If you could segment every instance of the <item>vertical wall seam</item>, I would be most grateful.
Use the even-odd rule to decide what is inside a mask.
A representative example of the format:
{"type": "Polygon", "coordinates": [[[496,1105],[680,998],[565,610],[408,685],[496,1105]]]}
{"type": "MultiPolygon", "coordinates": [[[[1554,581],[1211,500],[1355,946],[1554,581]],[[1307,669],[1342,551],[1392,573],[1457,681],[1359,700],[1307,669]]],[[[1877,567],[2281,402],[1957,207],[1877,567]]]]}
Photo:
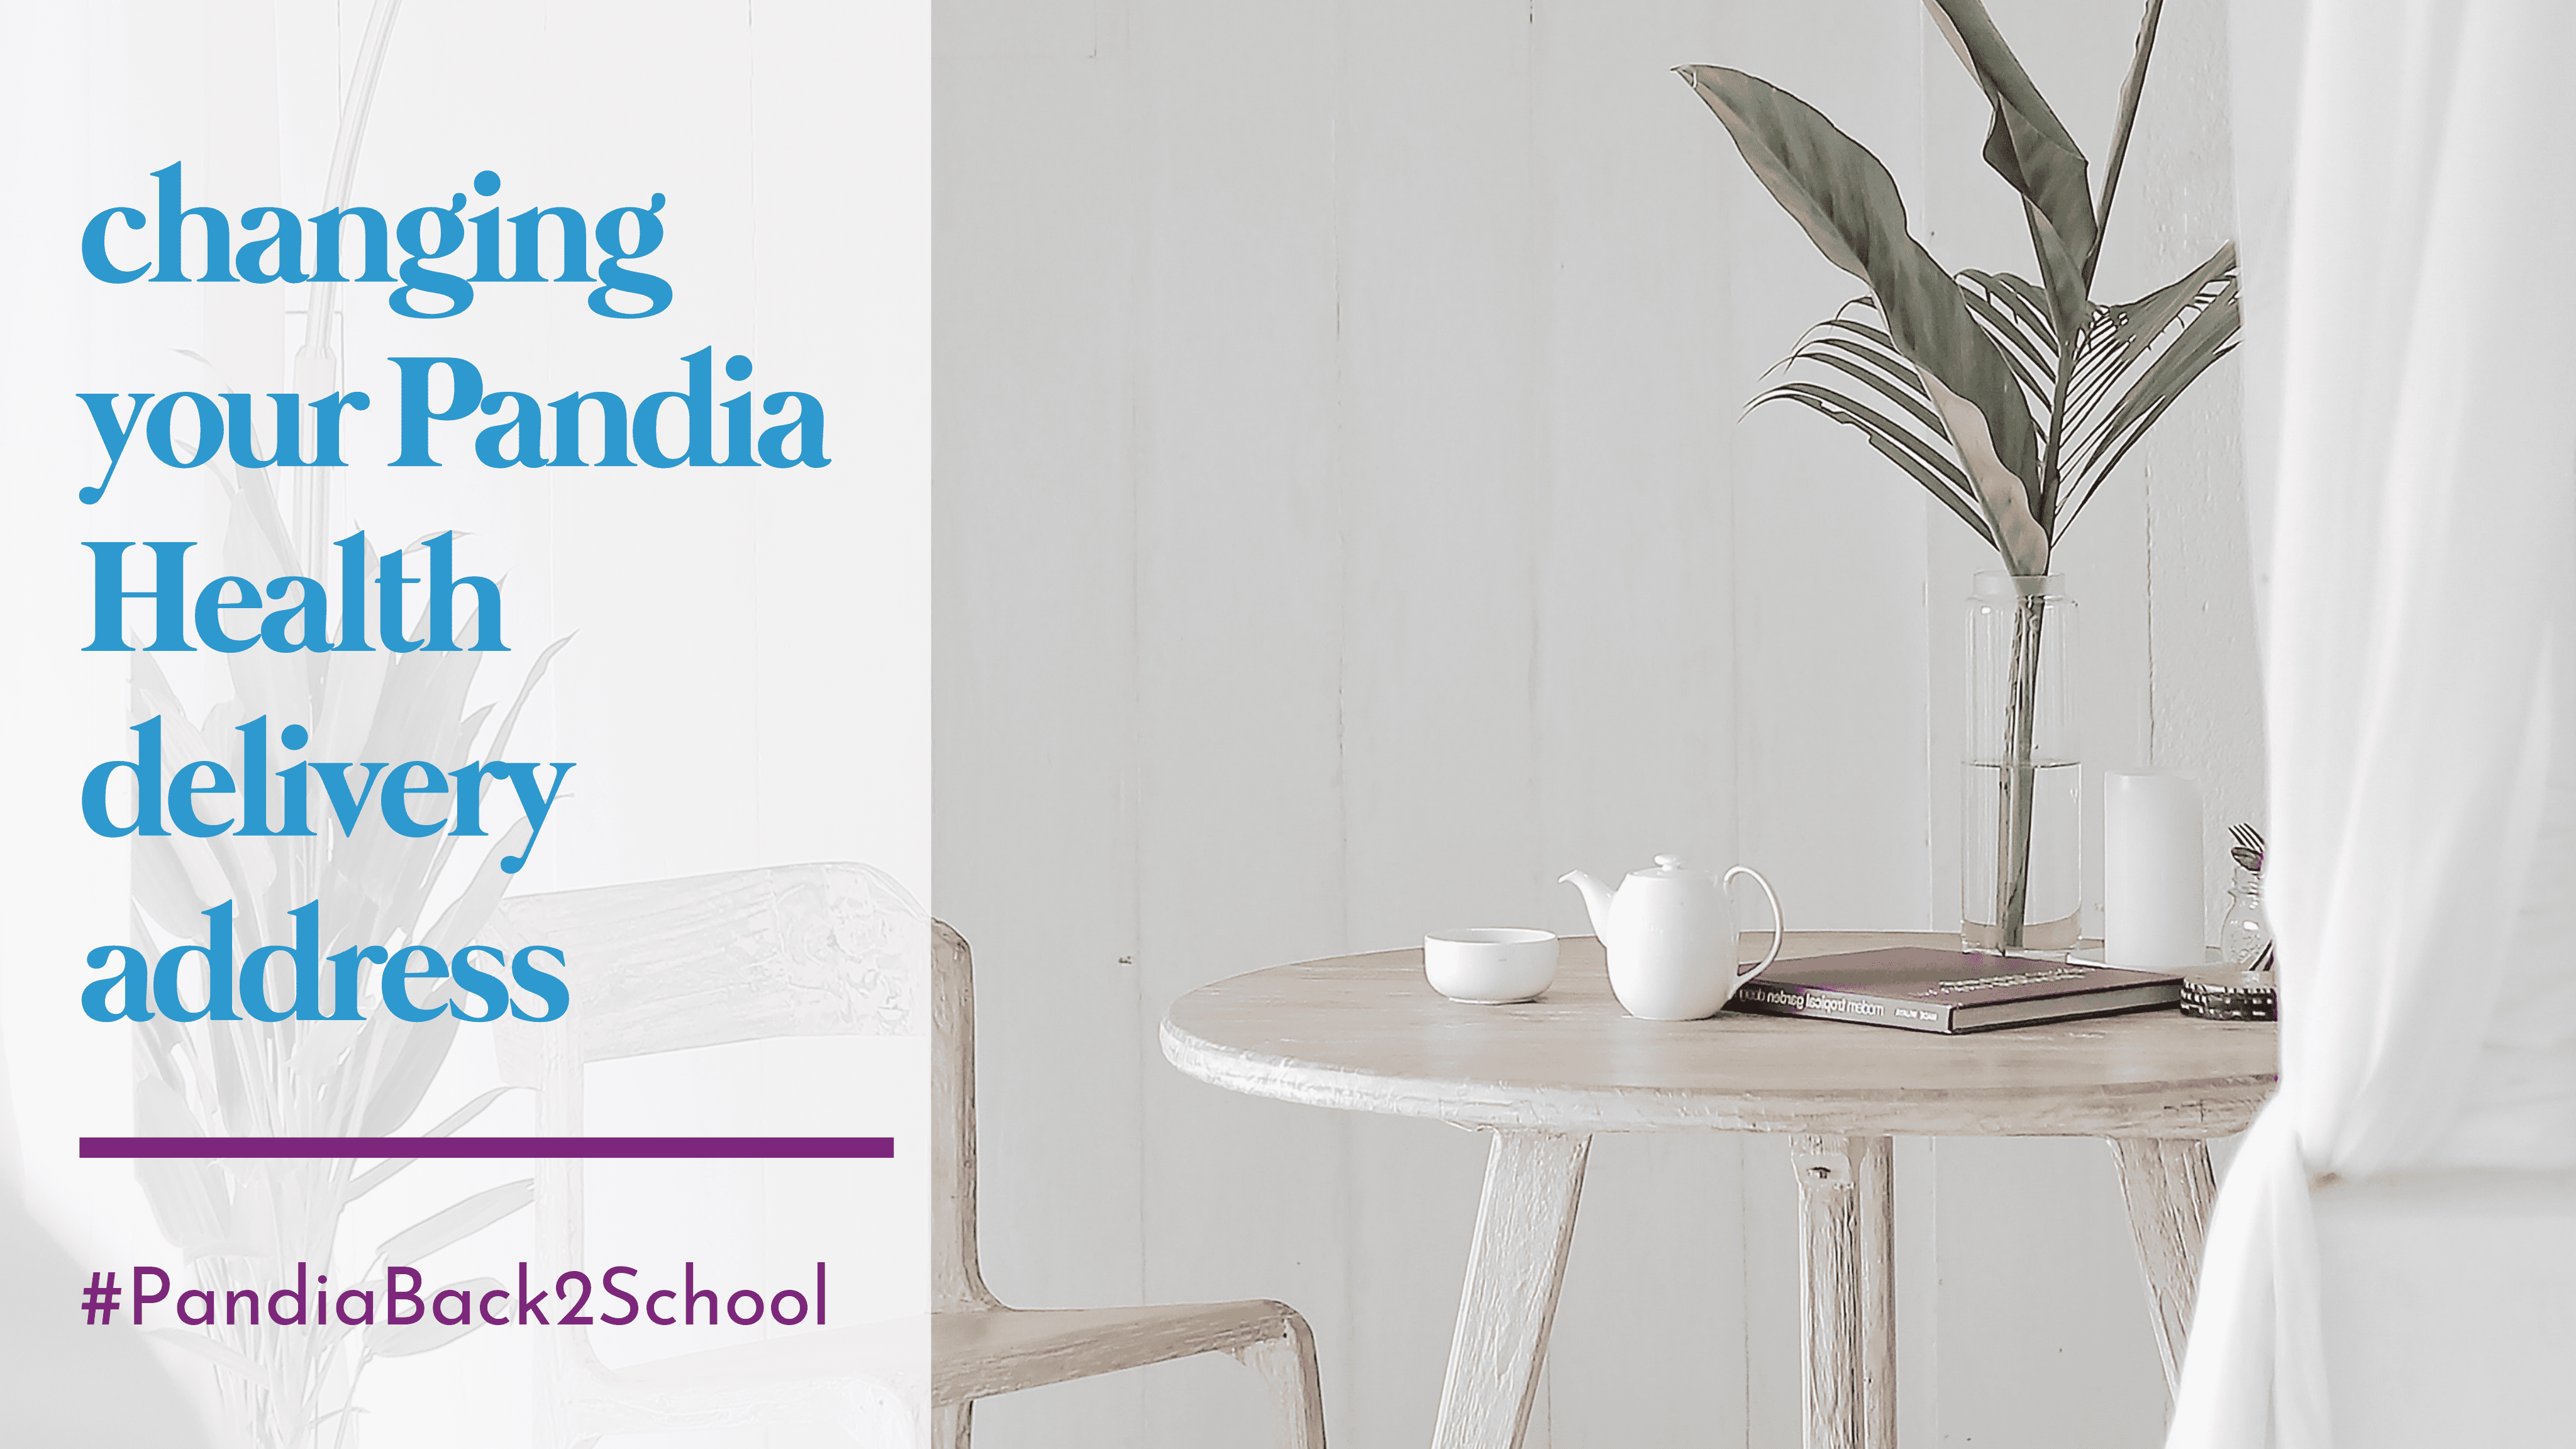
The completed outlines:
{"type": "Polygon", "coordinates": [[[1539,136],[1542,125],[1537,0],[1529,0],[1523,38],[1524,57],[1523,148],[1527,190],[1524,197],[1523,266],[1530,309],[1525,320],[1525,455],[1528,460],[1529,507],[1525,511],[1528,658],[1523,701],[1528,718],[1525,788],[1532,807],[1531,878],[1534,883],[1546,880],[1547,806],[1542,783],[1546,718],[1543,706],[1544,556],[1553,483],[1554,433],[1547,408],[1553,371],[1550,365],[1554,292],[1548,261],[1554,236],[1547,226],[1546,173],[1539,136]]]}
{"type": "MultiPolygon", "coordinates": [[[[1917,632],[1923,644],[1924,752],[1923,826],[1927,923],[1938,929],[1945,912],[1940,844],[1935,837],[1942,791],[1964,779],[1965,734],[1950,762],[1940,759],[1940,733],[1931,718],[1943,655],[1933,641],[1942,624],[1935,577],[1940,551],[1934,529],[1944,525],[1930,515],[1931,501],[1924,501],[1923,628],[1917,632]]],[[[1907,1276],[1902,1222],[1893,1238],[1890,1272],[1900,1302],[1894,1324],[1898,1434],[1903,1439],[1907,1407],[1903,1395],[1909,1346],[1929,1360],[1917,1382],[1928,1386],[1929,1404],[1920,1408],[1938,1436],[1940,1393],[1937,1336],[1941,1302],[1938,1205],[1940,1182],[1936,1140],[1926,1139],[1920,1160],[1928,1165],[1929,1189],[1915,1195],[1929,1219],[1917,1241],[1927,1249],[1931,1262],[1917,1266],[1920,1281],[1929,1281],[1931,1303],[1918,1310],[1917,1323],[1930,1325],[1931,1342],[1905,1342],[1903,1302],[1907,1276]]],[[[1928,7],[1915,8],[1908,65],[1913,90],[1912,167],[1929,238],[1937,239],[1929,132],[1931,121],[1929,68],[1936,58],[1947,59],[1947,38],[1936,47],[1928,40],[1934,24],[1928,7]]],[[[1958,880],[1949,896],[1965,916],[1965,864],[1963,847],[1958,880]]],[[[1953,822],[1952,845],[1964,842],[1964,791],[1959,822],[1953,822]]],[[[1903,1200],[1901,1184],[1891,1188],[1891,1211],[1903,1200]]],[[[1954,598],[1949,605],[1954,620],[1960,607],[1954,598]]]]}
{"type": "MultiPolygon", "coordinates": [[[[1921,679],[1926,710],[1923,726],[1923,791],[1920,801],[1923,849],[1926,928],[1943,928],[1942,857],[1935,835],[1942,791],[1964,777],[1956,757],[1945,765],[1940,756],[1940,732],[1929,715],[1939,692],[1935,676],[1941,656],[1932,639],[1941,625],[1935,600],[1942,597],[1934,582],[1940,554],[1934,529],[1947,526],[1931,516],[1932,500],[1921,502],[1925,524],[1921,556],[1924,562],[1921,602],[1923,625],[1916,633],[1923,646],[1921,679]]],[[[1929,123],[1926,32],[1934,26],[1927,8],[1917,7],[1913,12],[1907,68],[1911,78],[1916,123],[1911,129],[1911,171],[1924,220],[1927,243],[1939,240],[1928,141],[1929,123]]],[[[1961,904],[1964,927],[1964,886],[1955,893],[1961,904]]],[[[1954,841],[1964,838],[1961,831],[1953,830],[1954,841]]]]}
{"type": "MultiPolygon", "coordinates": [[[[1132,8],[1122,7],[1117,60],[1124,77],[1122,118],[1130,161],[1129,305],[1122,315],[1124,398],[1123,474],[1128,542],[1128,667],[1125,759],[1121,782],[1127,860],[1126,879],[1128,963],[1122,982],[1130,1001],[1132,1094],[1136,1122],[1150,1124],[1147,1052],[1157,1050],[1158,1038],[1146,1028],[1143,868],[1145,849],[1142,809],[1145,755],[1140,733],[1145,713],[1145,643],[1141,597],[1144,569],[1141,479],[1149,460],[1144,435],[1146,369],[1141,321],[1149,302],[1152,246],[1152,169],[1145,122],[1149,106],[1136,34],[1137,18],[1132,8]]],[[[1146,1301],[1152,1277],[1151,1132],[1140,1130],[1132,1167],[1138,1218],[1134,1275],[1135,1302],[1146,1301]]],[[[1152,1399],[1140,1404],[1140,1429],[1150,1426],[1152,1399]]],[[[1100,62],[1100,36],[1095,22],[1092,60],[1100,62]]]]}
{"type": "MultiPolygon", "coordinates": [[[[1740,417],[1724,431],[1724,490],[1727,549],[1728,655],[1725,668],[1730,735],[1727,768],[1732,835],[1729,859],[1745,858],[1744,824],[1747,742],[1753,736],[1744,714],[1745,689],[1742,678],[1746,650],[1741,634],[1746,616],[1740,596],[1743,578],[1739,486],[1743,431],[1740,417]]],[[[1755,1271],[1752,1136],[1731,1133],[1735,1158],[1737,1315],[1740,1321],[1737,1337],[1738,1418],[1737,1438],[1740,1449],[1756,1449],[1753,1426],[1756,1419],[1756,1336],[1747,1328],[1755,1271]]],[[[1742,210],[1729,203],[1743,192],[1733,170],[1723,170],[1718,194],[1728,243],[1722,260],[1726,273],[1718,294],[1726,300],[1732,330],[1736,272],[1742,256],[1742,210]]]]}
{"type": "MultiPolygon", "coordinates": [[[[1343,148],[1345,107],[1349,104],[1345,59],[1348,11],[1346,0],[1328,9],[1331,102],[1327,123],[1327,188],[1330,210],[1327,237],[1332,331],[1325,459],[1327,494],[1336,506],[1333,525],[1335,581],[1333,789],[1336,817],[1337,951],[1349,952],[1353,939],[1350,760],[1348,751],[1351,539],[1347,452],[1347,371],[1345,289],[1346,203],[1343,148]]],[[[1349,1113],[1336,1113],[1332,1137],[1339,1218],[1335,1231],[1340,1297],[1351,1344],[1359,1342],[1361,1209],[1359,1125],[1349,1113]]],[[[1328,1429],[1332,1403],[1348,1404],[1348,1396],[1328,1400],[1328,1429]]],[[[1347,1434],[1351,1428],[1346,1407],[1340,1431],[1347,1434]]]]}
{"type": "MultiPolygon", "coordinates": [[[[1539,139],[1542,122],[1541,48],[1538,42],[1538,0],[1527,0],[1522,46],[1524,196],[1521,265],[1525,279],[1524,356],[1521,375],[1527,498],[1524,514],[1527,657],[1523,691],[1527,722],[1524,784],[1534,826],[1530,845],[1533,882],[1545,879],[1547,805],[1541,783],[1545,718],[1541,700],[1543,625],[1543,554],[1548,531],[1544,523],[1553,480],[1551,443],[1555,434],[1545,412],[1552,372],[1548,362],[1554,294],[1547,265],[1553,237],[1546,225],[1546,176],[1539,139]]],[[[1553,1386],[1557,1356],[1548,1353],[1540,1363],[1541,1443],[1556,1446],[1553,1386]]]]}

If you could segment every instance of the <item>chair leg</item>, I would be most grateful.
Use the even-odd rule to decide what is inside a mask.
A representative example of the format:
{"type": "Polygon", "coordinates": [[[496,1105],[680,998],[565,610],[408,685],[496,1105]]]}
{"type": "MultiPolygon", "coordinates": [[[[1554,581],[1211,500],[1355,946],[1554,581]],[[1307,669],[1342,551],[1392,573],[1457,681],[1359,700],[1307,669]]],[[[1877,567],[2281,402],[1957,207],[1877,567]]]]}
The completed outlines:
{"type": "Polygon", "coordinates": [[[1325,1449],[1325,1431],[1318,1362],[1311,1331],[1302,1316],[1291,1311],[1286,1318],[1287,1332],[1278,1338],[1262,1340],[1234,1352],[1233,1356],[1262,1375],[1281,1425],[1280,1449],[1325,1449]]]}
{"type": "Polygon", "coordinates": [[[970,1449],[972,1400],[951,1404],[936,1404],[932,1410],[932,1437],[929,1449],[970,1449]]]}

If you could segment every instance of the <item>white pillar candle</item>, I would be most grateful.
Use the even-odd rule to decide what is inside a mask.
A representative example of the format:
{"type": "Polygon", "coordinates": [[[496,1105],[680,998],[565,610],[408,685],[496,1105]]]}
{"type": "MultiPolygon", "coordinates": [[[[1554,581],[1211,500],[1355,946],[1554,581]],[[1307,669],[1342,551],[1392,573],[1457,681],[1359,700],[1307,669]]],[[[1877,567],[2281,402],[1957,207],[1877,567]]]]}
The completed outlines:
{"type": "Polygon", "coordinates": [[[2171,771],[2107,772],[2105,776],[2105,960],[2113,966],[2173,972],[2203,965],[2202,808],[2199,789],[2191,777],[2171,771]]]}

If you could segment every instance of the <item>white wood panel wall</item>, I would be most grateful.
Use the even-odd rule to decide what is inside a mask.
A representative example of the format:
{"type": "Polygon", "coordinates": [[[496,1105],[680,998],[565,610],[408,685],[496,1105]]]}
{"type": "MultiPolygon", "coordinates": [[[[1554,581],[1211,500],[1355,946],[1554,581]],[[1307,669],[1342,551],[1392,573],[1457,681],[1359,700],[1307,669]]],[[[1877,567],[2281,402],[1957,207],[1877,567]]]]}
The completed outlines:
{"type": "MultiPolygon", "coordinates": [[[[1759,373],[1855,287],[1815,256],[1669,67],[1735,63],[1808,97],[1889,162],[1928,242],[1949,264],[2031,269],[2013,203],[1977,157],[1984,107],[1912,0],[1352,3],[942,0],[937,102],[937,908],[975,943],[982,992],[986,1265],[998,1291],[1028,1305],[1277,1295],[1315,1322],[1335,1443],[1373,1449],[1428,1437],[1483,1155],[1466,1132],[1264,1104],[1185,1081],[1161,1062],[1153,1031],[1171,998],[1223,975],[1475,921],[1585,929],[1563,869],[1621,870],[1662,849],[1765,869],[1797,925],[1946,926],[1956,921],[1959,606],[1980,547],[1859,442],[1802,413],[1738,414],[1759,373]]],[[[2163,1391],[2106,1153],[2090,1142],[1903,1143],[1899,1168],[1903,1431],[1909,1443],[2152,1445],[2163,1391]]],[[[1778,1445],[1795,1441],[1794,1187],[1774,1141],[1650,1138],[1596,1145],[1535,1446],[1778,1445]]],[[[2087,516],[2062,560],[2084,609],[2088,764],[2200,769],[2218,821],[2253,817],[2261,786],[2231,373],[2222,368],[2087,516]]],[[[2124,295],[2174,276],[2228,234],[2227,56],[2217,0],[2174,0],[2103,281],[2124,295]]],[[[986,1447],[1257,1443],[1252,1377],[1221,1358],[1019,1396],[978,1409],[986,1447]]],[[[2103,156],[2136,14],[2124,0],[1991,0],[1998,19],[2091,155],[2103,156]]]]}

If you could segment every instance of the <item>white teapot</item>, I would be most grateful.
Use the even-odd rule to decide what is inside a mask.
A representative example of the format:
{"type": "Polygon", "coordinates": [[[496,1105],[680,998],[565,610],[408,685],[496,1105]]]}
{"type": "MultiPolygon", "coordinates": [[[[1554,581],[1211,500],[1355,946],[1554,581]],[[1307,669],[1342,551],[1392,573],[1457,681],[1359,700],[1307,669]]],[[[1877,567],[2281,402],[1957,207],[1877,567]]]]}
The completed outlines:
{"type": "Polygon", "coordinates": [[[1611,987],[1623,1007],[1638,1018],[1663,1021],[1697,1020],[1717,1013],[1735,992],[1774,962],[1785,939],[1776,893],[1759,873],[1739,864],[1720,875],[1688,867],[1676,856],[1658,855],[1654,867],[1630,872],[1616,892],[1582,870],[1568,872],[1559,881],[1576,885],[1584,897],[1595,933],[1606,946],[1611,987]],[[1764,960],[1748,969],[1738,967],[1739,939],[1728,886],[1738,874],[1753,877],[1769,900],[1774,915],[1773,942],[1764,960]]]}

